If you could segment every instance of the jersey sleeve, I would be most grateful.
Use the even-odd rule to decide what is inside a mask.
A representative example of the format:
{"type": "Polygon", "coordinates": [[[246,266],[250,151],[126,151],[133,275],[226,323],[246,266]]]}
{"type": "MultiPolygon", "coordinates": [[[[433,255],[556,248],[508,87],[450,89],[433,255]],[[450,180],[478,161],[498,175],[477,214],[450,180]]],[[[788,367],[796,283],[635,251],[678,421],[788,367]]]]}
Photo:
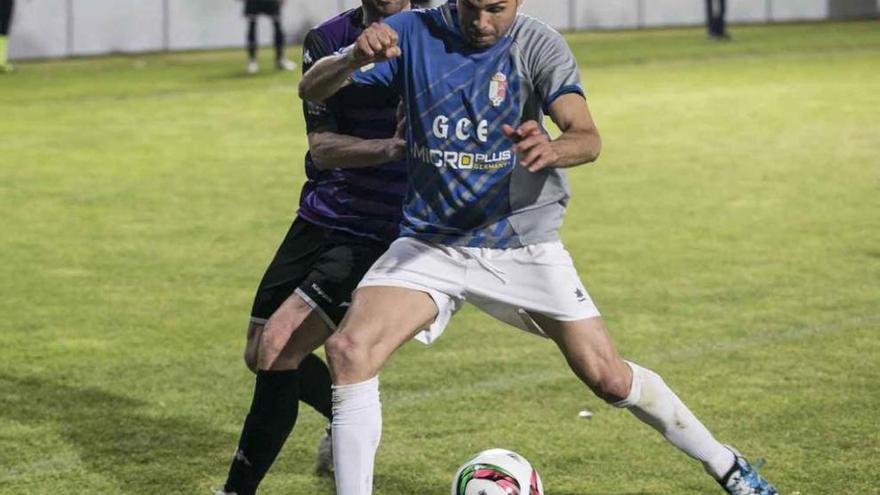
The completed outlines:
{"type": "MultiPolygon", "coordinates": [[[[307,133],[320,132],[335,132],[339,129],[333,110],[332,98],[325,102],[319,102],[303,101],[303,111],[306,123],[307,133]]],[[[302,69],[303,75],[320,59],[334,53],[318,32],[313,30],[308,32],[303,44],[302,69]]]]}
{"type": "Polygon", "coordinates": [[[559,33],[552,30],[547,29],[539,42],[535,44],[535,50],[533,54],[534,66],[533,71],[535,88],[541,99],[544,111],[548,112],[549,106],[560,96],[570,93],[577,93],[584,97],[584,93],[576,60],[568,45],[559,33]]]}
{"type": "Polygon", "coordinates": [[[399,44],[403,53],[402,56],[383,62],[365,66],[353,73],[351,79],[355,84],[366,85],[376,85],[391,88],[400,88],[400,67],[408,53],[407,38],[412,15],[410,11],[387,18],[383,22],[398,32],[399,44]]]}
{"type": "Polygon", "coordinates": [[[361,85],[376,85],[391,88],[396,86],[399,69],[399,59],[393,59],[388,61],[384,62],[367,65],[354,72],[351,77],[353,83],[361,85]]]}

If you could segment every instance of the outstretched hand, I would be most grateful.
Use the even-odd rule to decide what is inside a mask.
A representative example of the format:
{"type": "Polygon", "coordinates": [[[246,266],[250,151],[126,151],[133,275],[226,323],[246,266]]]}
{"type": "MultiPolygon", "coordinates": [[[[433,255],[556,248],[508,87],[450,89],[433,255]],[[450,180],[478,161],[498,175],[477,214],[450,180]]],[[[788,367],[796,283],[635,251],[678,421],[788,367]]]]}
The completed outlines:
{"type": "Polygon", "coordinates": [[[359,67],[374,63],[386,61],[400,56],[403,53],[398,45],[398,35],[396,31],[386,24],[378,23],[373,23],[361,33],[352,47],[348,52],[350,60],[359,67]]]}
{"type": "Polygon", "coordinates": [[[539,124],[535,121],[526,121],[516,128],[506,124],[502,125],[502,130],[505,136],[516,143],[514,148],[520,160],[520,164],[525,167],[531,172],[536,172],[547,167],[555,166],[560,157],[555,150],[550,139],[543,131],[539,124]]]}

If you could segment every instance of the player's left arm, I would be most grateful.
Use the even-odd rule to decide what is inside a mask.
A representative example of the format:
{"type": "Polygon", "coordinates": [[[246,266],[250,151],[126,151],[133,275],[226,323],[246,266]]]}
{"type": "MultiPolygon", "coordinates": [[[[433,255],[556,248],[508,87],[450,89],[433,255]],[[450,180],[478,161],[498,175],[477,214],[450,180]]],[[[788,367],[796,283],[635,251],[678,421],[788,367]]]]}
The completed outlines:
{"type": "Polygon", "coordinates": [[[601,149],[601,138],[584,97],[578,93],[567,93],[556,98],[549,106],[549,115],[562,132],[557,139],[551,140],[537,121],[526,121],[515,129],[507,124],[502,127],[505,135],[517,143],[515,147],[521,165],[533,172],[549,167],[564,168],[590,163],[598,159],[601,149]]]}

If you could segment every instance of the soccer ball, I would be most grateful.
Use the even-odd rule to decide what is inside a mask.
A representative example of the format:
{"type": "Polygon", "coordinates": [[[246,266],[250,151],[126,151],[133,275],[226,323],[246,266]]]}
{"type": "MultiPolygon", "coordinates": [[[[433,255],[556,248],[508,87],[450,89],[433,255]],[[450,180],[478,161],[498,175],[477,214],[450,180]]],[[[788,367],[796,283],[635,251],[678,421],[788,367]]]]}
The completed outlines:
{"type": "Polygon", "coordinates": [[[512,451],[496,448],[481,452],[461,466],[456,473],[453,480],[451,494],[456,495],[544,495],[542,482],[538,474],[526,459],[512,451]]]}

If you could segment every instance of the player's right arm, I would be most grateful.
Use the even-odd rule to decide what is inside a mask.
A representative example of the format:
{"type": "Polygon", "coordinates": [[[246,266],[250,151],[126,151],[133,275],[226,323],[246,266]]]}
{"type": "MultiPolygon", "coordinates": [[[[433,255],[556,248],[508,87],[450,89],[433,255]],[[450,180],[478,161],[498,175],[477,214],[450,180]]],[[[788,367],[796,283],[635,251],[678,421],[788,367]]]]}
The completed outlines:
{"type": "MultiPolygon", "coordinates": [[[[338,116],[341,111],[340,103],[334,99],[323,102],[302,102],[307,131],[310,155],[314,166],[321,171],[336,168],[358,168],[374,166],[400,160],[404,157],[406,144],[400,124],[396,135],[383,139],[365,139],[345,134],[339,132],[338,116]]],[[[326,41],[320,32],[312,30],[308,33],[303,44],[303,73],[308,74],[313,69],[317,61],[333,54],[332,45],[326,41]]],[[[402,114],[398,111],[398,120],[402,120],[402,114]]]]}
{"type": "Polygon", "coordinates": [[[332,132],[317,132],[308,134],[309,147],[314,165],[320,170],[326,170],[334,168],[364,168],[404,159],[406,142],[400,135],[385,139],[364,139],[332,132]]]}
{"type": "Polygon", "coordinates": [[[374,23],[362,32],[354,44],[341,54],[326,57],[317,62],[304,76],[299,84],[299,95],[303,100],[314,101],[323,101],[337,93],[341,89],[351,83],[350,78],[353,73],[361,68],[372,64],[391,60],[401,55],[401,50],[398,44],[398,36],[396,31],[386,24],[374,23]]]}

